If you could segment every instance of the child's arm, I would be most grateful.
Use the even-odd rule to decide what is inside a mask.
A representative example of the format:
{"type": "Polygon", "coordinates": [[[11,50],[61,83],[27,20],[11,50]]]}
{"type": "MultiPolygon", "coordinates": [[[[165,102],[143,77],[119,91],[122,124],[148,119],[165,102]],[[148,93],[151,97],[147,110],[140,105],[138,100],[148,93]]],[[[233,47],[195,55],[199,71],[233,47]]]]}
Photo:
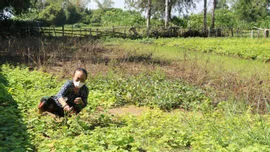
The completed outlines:
{"type": "Polygon", "coordinates": [[[62,87],[60,91],[58,92],[56,96],[57,98],[57,99],[64,109],[65,106],[68,106],[64,97],[67,93],[68,89],[72,86],[72,82],[68,81],[62,86],[62,87]]]}

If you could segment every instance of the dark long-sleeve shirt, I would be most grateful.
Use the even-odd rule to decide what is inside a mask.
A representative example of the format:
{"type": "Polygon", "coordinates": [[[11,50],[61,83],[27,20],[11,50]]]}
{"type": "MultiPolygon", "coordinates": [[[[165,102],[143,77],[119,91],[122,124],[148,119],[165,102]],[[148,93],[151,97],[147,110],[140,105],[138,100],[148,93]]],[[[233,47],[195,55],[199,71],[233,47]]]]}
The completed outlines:
{"type": "Polygon", "coordinates": [[[87,104],[87,100],[89,92],[88,87],[87,89],[86,85],[82,86],[79,90],[78,94],[75,93],[74,88],[75,88],[72,80],[70,80],[65,83],[57,94],[54,98],[56,102],[56,104],[60,107],[62,107],[58,100],[60,97],[64,98],[68,100],[66,101],[69,106],[74,108],[77,113],[83,109],[87,104]],[[76,97],[81,97],[84,104],[80,104],[78,105],[74,103],[75,98],[78,98],[76,97]]]}

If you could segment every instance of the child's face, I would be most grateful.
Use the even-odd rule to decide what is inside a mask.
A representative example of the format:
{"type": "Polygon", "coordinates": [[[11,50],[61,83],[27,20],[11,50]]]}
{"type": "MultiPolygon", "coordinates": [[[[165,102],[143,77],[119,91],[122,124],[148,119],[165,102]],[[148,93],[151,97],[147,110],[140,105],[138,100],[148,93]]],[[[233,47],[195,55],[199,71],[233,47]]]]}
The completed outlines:
{"type": "Polygon", "coordinates": [[[86,79],[86,75],[81,71],[75,71],[73,78],[73,81],[78,82],[79,81],[83,83],[84,83],[86,79]]]}

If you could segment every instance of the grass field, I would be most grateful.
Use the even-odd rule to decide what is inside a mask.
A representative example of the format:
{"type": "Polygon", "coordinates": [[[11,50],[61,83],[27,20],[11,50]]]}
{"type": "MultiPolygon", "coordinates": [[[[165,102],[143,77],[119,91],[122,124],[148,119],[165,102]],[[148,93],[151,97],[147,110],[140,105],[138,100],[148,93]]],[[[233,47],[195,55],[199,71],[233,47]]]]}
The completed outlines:
{"type": "Polygon", "coordinates": [[[186,59],[189,60],[196,59],[201,65],[208,61],[211,71],[220,71],[217,69],[225,70],[229,72],[238,72],[245,76],[249,76],[258,73],[267,77],[270,75],[270,69],[269,62],[267,65],[263,61],[269,60],[270,54],[270,40],[267,39],[233,38],[183,38],[173,39],[169,38],[170,39],[155,39],[133,40],[135,41],[130,40],[114,39],[106,41],[106,45],[110,47],[122,48],[122,49],[144,54],[147,53],[152,53],[154,58],[173,61],[182,61],[186,59]],[[260,54],[261,59],[256,59],[254,60],[245,58],[237,55],[239,52],[243,54],[248,54],[244,56],[249,56],[250,51],[246,51],[248,47],[252,52],[254,54],[260,54]],[[257,52],[258,48],[260,51],[257,52]]]}
{"type": "MultiPolygon", "coordinates": [[[[0,72],[0,151],[109,151],[113,152],[130,151],[146,152],[167,151],[189,151],[202,152],[206,151],[243,152],[270,151],[270,119],[269,115],[270,107],[269,103],[270,91],[269,64],[261,60],[246,59],[230,54],[224,54],[194,50],[192,44],[186,48],[168,44],[185,42],[189,45],[193,41],[200,45],[200,43],[208,43],[203,39],[191,38],[189,39],[160,39],[156,40],[150,39],[137,40],[107,39],[104,43],[80,42],[76,40],[57,41],[55,45],[49,40],[43,42],[42,48],[43,52],[53,49],[61,54],[51,57],[51,63],[47,62],[36,67],[28,67],[19,63],[15,66],[8,64],[1,64],[0,72]],[[77,66],[84,66],[89,72],[89,77],[86,83],[90,91],[87,106],[78,116],[67,116],[63,118],[54,117],[46,113],[41,115],[37,113],[37,105],[41,97],[48,95],[55,95],[62,85],[77,66]],[[66,55],[60,52],[69,52],[66,55]]],[[[27,44],[24,40],[20,45],[27,44]]],[[[234,39],[226,41],[238,41],[234,39]]],[[[239,40],[240,44],[244,40],[239,40]]]]}

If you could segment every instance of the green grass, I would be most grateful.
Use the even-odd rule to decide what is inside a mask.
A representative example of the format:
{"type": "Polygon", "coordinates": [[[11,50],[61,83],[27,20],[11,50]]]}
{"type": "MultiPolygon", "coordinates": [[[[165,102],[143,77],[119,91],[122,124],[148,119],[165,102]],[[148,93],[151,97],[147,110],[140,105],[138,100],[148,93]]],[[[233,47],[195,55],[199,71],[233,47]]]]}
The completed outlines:
{"type": "Polygon", "coordinates": [[[154,39],[132,40],[114,39],[104,40],[107,47],[119,48],[123,49],[127,51],[135,51],[138,53],[152,53],[154,58],[165,60],[176,61],[181,62],[185,60],[195,61],[200,64],[207,64],[210,71],[224,71],[234,73],[240,73],[244,76],[260,75],[267,78],[270,74],[270,68],[269,63],[265,63],[260,59],[254,60],[242,58],[235,54],[239,52],[245,52],[245,49],[249,48],[260,49],[262,54],[261,59],[264,59],[269,58],[270,54],[270,39],[261,39],[239,38],[175,38],[161,38],[156,40],[154,39]],[[226,54],[217,52],[214,50],[219,47],[217,51],[226,52],[227,50],[231,51],[226,54]],[[213,49],[211,53],[209,51],[205,51],[209,49],[213,49]]]}
{"type": "Polygon", "coordinates": [[[211,52],[224,55],[229,55],[238,57],[246,59],[250,59],[257,60],[266,61],[270,59],[270,49],[269,47],[270,39],[266,39],[262,38],[261,39],[255,38],[194,38],[178,39],[172,38],[174,39],[159,39],[154,41],[155,44],[160,45],[173,46],[191,50],[206,52],[211,52]]]}
{"type": "MultiPolygon", "coordinates": [[[[169,88],[174,84],[177,88],[177,82],[166,80],[160,80],[156,78],[163,75],[158,74],[150,77],[132,77],[131,79],[122,77],[115,77],[109,76],[105,77],[96,77],[87,82],[90,89],[89,100],[88,98],[89,105],[77,116],[58,118],[53,118],[49,116],[39,116],[36,108],[40,98],[45,95],[51,95],[55,94],[63,83],[50,75],[36,71],[30,71],[26,68],[12,67],[8,65],[1,65],[1,81],[0,108],[5,110],[0,112],[0,122],[6,121],[5,125],[1,124],[0,128],[1,134],[0,150],[7,151],[106,151],[179,151],[196,151],[200,152],[205,151],[222,151],[226,152],[239,151],[247,152],[264,151],[270,151],[270,119],[269,115],[265,115],[251,114],[249,105],[246,107],[236,102],[222,102],[219,106],[214,109],[205,104],[200,106],[200,110],[196,109],[189,111],[184,111],[176,110],[170,113],[162,111],[157,108],[148,109],[145,113],[140,116],[127,116],[116,117],[109,115],[106,111],[111,105],[119,100],[127,97],[123,89],[129,90],[131,97],[139,92],[138,100],[149,97],[149,92],[161,90],[166,82],[169,88]],[[10,135],[10,140],[3,140],[2,132],[10,135]],[[106,112],[101,113],[97,111],[97,106],[102,106],[106,112]],[[14,116],[18,116],[19,121],[15,126],[14,123],[14,116]],[[13,101],[7,105],[1,104],[6,101],[13,101]],[[137,91],[141,84],[144,91],[137,91]],[[18,130],[20,124],[25,127],[18,130]],[[149,79],[149,83],[144,80],[149,79]],[[5,113],[5,117],[1,116],[5,113]]],[[[171,94],[177,94],[169,89],[164,89],[164,93],[168,93],[166,100],[175,99],[171,94]]],[[[197,91],[194,89],[191,94],[197,91]]]]}

